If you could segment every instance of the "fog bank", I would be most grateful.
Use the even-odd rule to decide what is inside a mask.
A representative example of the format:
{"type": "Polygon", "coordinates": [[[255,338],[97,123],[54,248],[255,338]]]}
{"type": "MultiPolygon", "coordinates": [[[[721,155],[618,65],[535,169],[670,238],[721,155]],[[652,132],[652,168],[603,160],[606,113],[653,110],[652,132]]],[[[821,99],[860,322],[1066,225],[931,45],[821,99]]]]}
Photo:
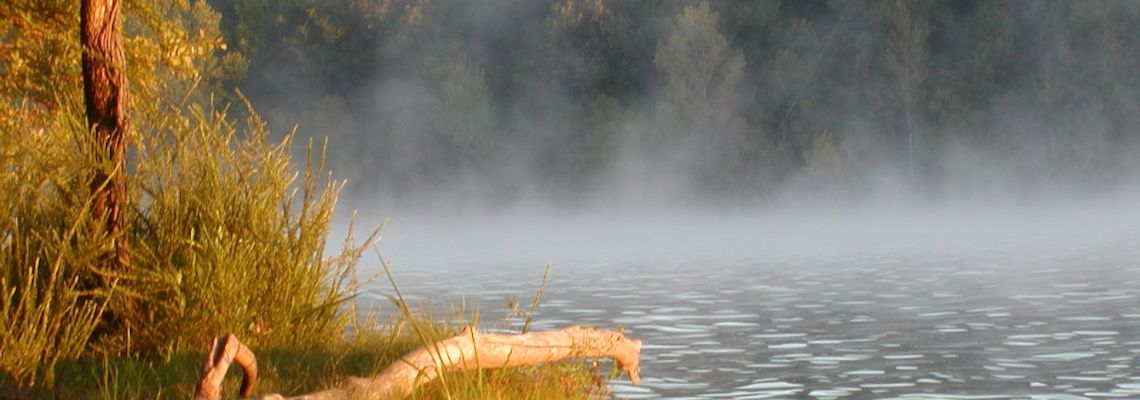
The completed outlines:
{"type": "Polygon", "coordinates": [[[403,253],[455,259],[502,259],[536,253],[534,262],[652,253],[678,257],[747,257],[921,248],[926,249],[1092,240],[1111,241],[1125,236],[1140,177],[1140,6],[1134,1],[937,2],[823,1],[390,0],[338,2],[274,2],[258,5],[216,0],[228,41],[250,59],[250,74],[237,83],[276,133],[297,126],[301,138],[329,138],[327,166],[348,184],[341,198],[342,222],[353,209],[373,223],[390,217],[383,250],[398,262],[403,253]]]}
{"type": "Polygon", "coordinates": [[[1109,249],[1140,245],[1140,208],[1133,199],[1085,204],[1062,204],[990,207],[932,206],[816,210],[702,211],[689,210],[635,214],[619,212],[562,213],[532,209],[460,218],[437,218],[423,215],[392,213],[377,250],[396,268],[458,268],[531,265],[537,270],[549,262],[557,268],[573,268],[583,265],[640,265],[693,263],[694,269],[705,263],[781,261],[919,256],[952,253],[979,254],[1004,254],[1020,257],[1049,256],[1099,248],[1109,249]]]}

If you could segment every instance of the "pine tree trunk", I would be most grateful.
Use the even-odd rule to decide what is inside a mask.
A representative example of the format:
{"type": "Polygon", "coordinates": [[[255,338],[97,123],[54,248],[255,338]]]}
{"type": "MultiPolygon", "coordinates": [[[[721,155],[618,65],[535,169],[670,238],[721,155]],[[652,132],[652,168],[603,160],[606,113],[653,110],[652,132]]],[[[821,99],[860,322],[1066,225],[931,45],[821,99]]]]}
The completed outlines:
{"type": "Polygon", "coordinates": [[[125,157],[126,147],[126,137],[129,126],[127,115],[128,101],[124,51],[122,45],[120,15],[122,0],[83,0],[81,4],[81,21],[82,67],[86,112],[88,128],[95,136],[95,156],[99,164],[89,183],[94,197],[91,211],[95,221],[100,221],[113,246],[113,254],[101,261],[99,267],[104,270],[124,271],[130,268],[130,255],[125,229],[125,218],[124,209],[127,201],[125,157]]]}

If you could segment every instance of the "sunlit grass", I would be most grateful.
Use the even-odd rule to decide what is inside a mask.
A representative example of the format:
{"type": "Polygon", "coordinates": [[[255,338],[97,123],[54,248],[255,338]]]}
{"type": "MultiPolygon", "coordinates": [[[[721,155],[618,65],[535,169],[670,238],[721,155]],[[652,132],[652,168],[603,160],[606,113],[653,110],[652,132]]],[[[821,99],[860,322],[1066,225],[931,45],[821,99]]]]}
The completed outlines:
{"type": "MultiPolygon", "coordinates": [[[[403,303],[394,303],[401,314],[382,319],[375,311],[355,318],[349,333],[332,339],[322,345],[255,348],[261,377],[255,389],[255,395],[274,393],[297,395],[334,387],[350,376],[374,377],[401,356],[414,349],[454,335],[477,319],[477,312],[456,307],[439,316],[426,307],[410,307],[403,303]],[[404,311],[412,312],[413,319],[404,318],[404,311]]],[[[55,390],[34,393],[36,398],[113,399],[183,399],[192,397],[205,355],[204,351],[182,353],[165,357],[87,357],[60,363],[55,390]]],[[[478,370],[461,372],[442,372],[442,378],[428,383],[411,395],[413,399],[590,399],[606,397],[610,375],[604,371],[602,363],[576,360],[569,360],[519,368],[478,370]]],[[[229,374],[223,394],[237,394],[240,372],[235,369],[229,374]]]]}
{"type": "MultiPolygon", "coordinates": [[[[0,129],[19,133],[0,137],[0,324],[0,397],[103,399],[190,398],[211,337],[233,333],[257,353],[262,374],[257,393],[299,394],[335,386],[349,376],[373,376],[409,351],[455,335],[464,327],[478,323],[478,311],[458,307],[441,316],[429,308],[412,308],[397,294],[391,315],[368,313],[363,318],[352,306],[361,283],[356,269],[362,253],[375,242],[378,230],[358,241],[350,234],[337,254],[326,254],[333,211],[342,182],[333,180],[323,164],[323,147],[309,143],[305,165],[293,164],[291,134],[275,144],[252,109],[248,120],[240,124],[227,118],[227,108],[211,104],[170,105],[158,114],[137,113],[128,182],[130,204],[127,212],[133,268],[126,272],[96,270],[97,260],[108,252],[107,239],[89,213],[91,171],[98,167],[77,99],[64,99],[47,127],[19,118],[0,121],[0,129]]],[[[546,365],[508,370],[446,373],[416,394],[415,398],[584,398],[599,394],[598,376],[580,362],[557,362],[546,365]]],[[[512,308],[511,315],[525,318],[524,329],[528,328],[541,298],[541,286],[528,312],[512,308]]]]}

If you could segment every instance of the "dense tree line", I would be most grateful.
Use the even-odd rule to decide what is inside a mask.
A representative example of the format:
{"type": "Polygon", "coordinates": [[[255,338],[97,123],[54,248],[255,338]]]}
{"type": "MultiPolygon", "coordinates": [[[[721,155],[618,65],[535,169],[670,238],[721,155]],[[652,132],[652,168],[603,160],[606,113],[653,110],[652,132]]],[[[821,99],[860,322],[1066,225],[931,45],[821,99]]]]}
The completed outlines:
{"type": "Polygon", "coordinates": [[[679,177],[687,190],[752,195],[771,193],[791,183],[859,191],[883,171],[895,171],[907,187],[934,192],[984,190],[1005,183],[983,179],[973,167],[983,164],[1030,189],[1075,179],[1089,185],[1111,184],[1132,170],[1140,123],[1140,40],[1140,3],[1129,1],[824,1],[780,0],[731,1],[479,0],[336,0],[236,1],[214,0],[227,41],[249,60],[249,72],[235,81],[274,124],[332,138],[333,169],[348,175],[357,191],[383,190],[396,197],[447,187],[477,198],[502,199],[528,189],[518,182],[535,182],[562,195],[600,186],[616,171],[647,170],[679,177]]]}

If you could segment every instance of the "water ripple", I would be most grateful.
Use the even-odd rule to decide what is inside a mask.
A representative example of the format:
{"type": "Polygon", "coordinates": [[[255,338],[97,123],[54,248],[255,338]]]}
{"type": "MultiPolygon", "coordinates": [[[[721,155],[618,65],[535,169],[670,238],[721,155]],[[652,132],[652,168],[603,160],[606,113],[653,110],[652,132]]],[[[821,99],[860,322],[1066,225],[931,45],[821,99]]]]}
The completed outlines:
{"type": "MultiPolygon", "coordinates": [[[[564,266],[548,288],[533,325],[545,330],[577,323],[622,328],[643,341],[642,385],[633,386],[621,379],[612,385],[615,399],[675,398],[945,399],[954,400],[1021,399],[1058,400],[1116,398],[1139,398],[1140,316],[1134,303],[1140,296],[1140,255],[1125,251],[1101,251],[1058,257],[1036,254],[986,254],[880,255],[791,264],[756,261],[611,264],[564,266]],[[616,268],[635,273],[612,274],[616,268]]],[[[479,308],[482,321],[501,321],[503,298],[527,299],[534,291],[516,277],[542,274],[529,266],[499,266],[492,273],[435,269],[397,274],[403,292],[417,300],[449,305],[460,295],[479,308]]],[[[380,285],[362,293],[361,300],[385,302],[390,289],[380,285]]]]}

